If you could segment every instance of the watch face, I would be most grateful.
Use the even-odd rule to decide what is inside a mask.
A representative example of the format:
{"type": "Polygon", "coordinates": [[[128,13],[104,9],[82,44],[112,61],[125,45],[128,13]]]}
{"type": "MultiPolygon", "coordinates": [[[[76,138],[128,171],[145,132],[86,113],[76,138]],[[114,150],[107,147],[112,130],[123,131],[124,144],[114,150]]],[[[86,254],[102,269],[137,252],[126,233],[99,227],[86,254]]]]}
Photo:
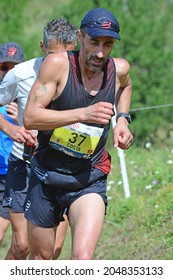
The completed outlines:
{"type": "Polygon", "coordinates": [[[129,116],[131,115],[127,116],[127,120],[129,123],[130,125],[131,121],[131,116],[129,116]]]}

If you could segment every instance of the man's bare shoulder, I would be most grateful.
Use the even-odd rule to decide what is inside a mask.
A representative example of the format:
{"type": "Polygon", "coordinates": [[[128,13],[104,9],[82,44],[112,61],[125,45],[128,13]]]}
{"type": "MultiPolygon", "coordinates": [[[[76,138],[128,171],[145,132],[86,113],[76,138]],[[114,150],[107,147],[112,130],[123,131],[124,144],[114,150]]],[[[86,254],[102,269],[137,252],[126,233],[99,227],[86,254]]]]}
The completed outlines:
{"type": "Polygon", "coordinates": [[[67,52],[59,52],[57,53],[52,53],[47,55],[44,60],[41,66],[40,70],[41,76],[43,73],[46,74],[48,78],[49,77],[53,75],[55,77],[57,77],[57,75],[61,75],[61,73],[65,73],[66,70],[68,70],[69,64],[68,59],[67,52]]]}
{"type": "Polygon", "coordinates": [[[117,74],[124,75],[128,74],[130,70],[130,65],[128,61],[123,58],[113,58],[115,63],[116,69],[117,74]]]}
{"type": "Polygon", "coordinates": [[[44,62],[53,64],[56,63],[64,63],[69,60],[68,59],[67,53],[68,52],[64,51],[63,52],[51,53],[46,56],[44,60],[44,62]]]}

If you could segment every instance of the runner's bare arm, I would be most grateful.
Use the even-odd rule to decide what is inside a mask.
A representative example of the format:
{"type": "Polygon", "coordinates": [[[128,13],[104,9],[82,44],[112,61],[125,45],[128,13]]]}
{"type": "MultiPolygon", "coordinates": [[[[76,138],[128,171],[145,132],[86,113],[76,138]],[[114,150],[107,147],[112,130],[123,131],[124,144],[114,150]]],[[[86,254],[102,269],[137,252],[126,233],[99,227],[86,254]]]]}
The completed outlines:
{"type": "Polygon", "coordinates": [[[27,129],[34,129],[43,130],[52,129],[60,127],[78,122],[91,122],[96,123],[107,124],[110,120],[113,113],[113,107],[111,103],[105,102],[100,102],[85,108],[82,108],[70,110],[60,111],[48,109],[46,108],[52,100],[56,99],[61,93],[66,83],[69,69],[69,65],[66,53],[56,54],[47,55],[47,57],[42,64],[38,77],[35,82],[30,92],[25,111],[24,116],[24,124],[27,129]]]}

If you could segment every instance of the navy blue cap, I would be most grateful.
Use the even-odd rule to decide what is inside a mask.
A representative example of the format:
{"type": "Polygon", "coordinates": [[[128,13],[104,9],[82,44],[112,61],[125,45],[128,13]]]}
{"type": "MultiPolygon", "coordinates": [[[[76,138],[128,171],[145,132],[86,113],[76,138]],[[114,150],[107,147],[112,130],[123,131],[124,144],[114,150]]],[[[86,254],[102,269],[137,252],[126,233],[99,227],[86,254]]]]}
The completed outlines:
{"type": "Polygon", "coordinates": [[[120,29],[119,24],[117,20],[113,14],[109,11],[105,9],[101,8],[96,8],[92,10],[91,10],[86,14],[81,22],[80,28],[81,28],[85,27],[86,31],[90,37],[96,37],[109,36],[117,39],[120,40],[120,36],[119,33],[120,29]]]}
{"type": "Polygon", "coordinates": [[[0,63],[7,62],[9,62],[20,63],[24,61],[24,51],[22,47],[16,43],[14,42],[7,42],[1,45],[0,46],[0,63]]]}

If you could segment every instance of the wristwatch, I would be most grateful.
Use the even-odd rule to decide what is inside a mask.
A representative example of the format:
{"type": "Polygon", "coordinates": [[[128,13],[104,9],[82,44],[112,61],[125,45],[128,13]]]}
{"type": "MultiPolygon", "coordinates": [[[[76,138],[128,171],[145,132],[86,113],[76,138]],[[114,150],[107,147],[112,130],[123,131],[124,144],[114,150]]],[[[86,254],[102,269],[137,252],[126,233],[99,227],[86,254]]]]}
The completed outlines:
{"type": "Polygon", "coordinates": [[[118,119],[118,118],[122,117],[126,118],[126,119],[130,125],[131,121],[131,117],[130,113],[126,113],[120,112],[122,113],[118,113],[116,116],[116,123],[118,119]]]}

